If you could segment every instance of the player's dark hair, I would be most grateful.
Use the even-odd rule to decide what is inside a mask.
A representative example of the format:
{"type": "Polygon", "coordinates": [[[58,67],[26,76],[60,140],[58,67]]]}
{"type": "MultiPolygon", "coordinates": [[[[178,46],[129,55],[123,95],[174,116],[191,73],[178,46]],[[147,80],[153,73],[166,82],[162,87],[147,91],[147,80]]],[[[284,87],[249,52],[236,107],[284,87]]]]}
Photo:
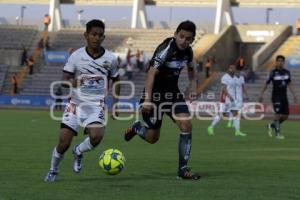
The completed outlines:
{"type": "Polygon", "coordinates": [[[285,61],[285,57],[282,55],[277,55],[276,57],[276,61],[279,61],[277,60],[282,59],[284,61],[285,61]]]}
{"type": "Polygon", "coordinates": [[[91,20],[86,24],[86,31],[88,34],[93,27],[98,27],[103,29],[104,31],[105,29],[105,25],[103,21],[95,19],[91,20]]]}
{"type": "Polygon", "coordinates": [[[176,34],[177,33],[181,30],[186,30],[184,31],[192,32],[194,37],[196,34],[196,25],[191,21],[187,20],[182,22],[178,25],[178,26],[176,30],[176,34]]]}

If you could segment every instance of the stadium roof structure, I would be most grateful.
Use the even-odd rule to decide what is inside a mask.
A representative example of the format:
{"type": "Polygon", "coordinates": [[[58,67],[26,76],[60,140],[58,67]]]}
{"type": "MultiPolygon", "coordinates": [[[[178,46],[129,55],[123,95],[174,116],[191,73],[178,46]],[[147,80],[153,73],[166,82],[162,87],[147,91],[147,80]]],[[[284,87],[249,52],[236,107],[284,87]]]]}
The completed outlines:
{"type": "Polygon", "coordinates": [[[21,4],[30,3],[49,4],[49,14],[53,22],[49,26],[49,31],[56,31],[61,29],[61,17],[60,4],[74,4],[97,5],[109,5],[118,6],[125,5],[132,6],[131,28],[137,28],[138,24],[138,20],[140,20],[142,28],[148,29],[148,22],[147,15],[145,7],[146,5],[165,6],[192,6],[196,7],[207,6],[212,6],[216,7],[216,12],[214,33],[217,34],[221,31],[223,19],[224,18],[227,25],[233,25],[234,21],[232,11],[232,6],[267,7],[267,8],[276,6],[285,7],[291,7],[300,6],[300,0],[284,0],[286,1],[278,0],[18,0],[20,1],[12,0],[0,0],[0,3],[23,3],[21,4]]]}
{"type": "MultiPolygon", "coordinates": [[[[229,0],[233,6],[250,7],[300,7],[300,0],[229,0]]],[[[217,0],[144,0],[146,5],[169,6],[193,6],[197,7],[206,6],[216,6],[217,0]]],[[[129,6],[133,4],[134,0],[60,0],[60,4],[70,4],[93,5],[98,5],[125,6],[129,6]]],[[[49,4],[49,0],[0,0],[0,3],[16,3],[21,4],[19,3],[26,4],[49,4]]]]}

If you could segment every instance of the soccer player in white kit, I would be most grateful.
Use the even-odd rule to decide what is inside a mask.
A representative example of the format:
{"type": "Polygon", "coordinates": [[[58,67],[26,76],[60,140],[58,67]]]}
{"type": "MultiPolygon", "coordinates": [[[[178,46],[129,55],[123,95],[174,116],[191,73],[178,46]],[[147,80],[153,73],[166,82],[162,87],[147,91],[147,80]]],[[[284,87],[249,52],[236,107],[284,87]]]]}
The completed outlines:
{"type": "Polygon", "coordinates": [[[111,79],[114,90],[113,97],[113,104],[117,103],[117,97],[120,92],[117,58],[110,52],[102,47],[101,45],[105,37],[105,24],[99,20],[91,20],[86,25],[86,31],[84,35],[88,46],[80,48],[73,53],[69,58],[63,69],[63,79],[69,83],[71,87],[71,96],[69,101],[63,114],[58,143],[53,150],[50,169],[44,180],[46,182],[54,182],[58,173],[59,164],[62,159],[64,154],[68,149],[71,144],[74,134],[76,137],[79,126],[84,126],[84,132],[87,136],[82,143],[74,146],[73,151],[74,158],[73,169],[74,173],[79,173],[82,167],[83,153],[93,150],[101,141],[104,135],[105,122],[104,107],[104,99],[107,89],[108,79],[111,79]]]}
{"type": "Polygon", "coordinates": [[[231,119],[232,117],[231,115],[228,123],[228,127],[230,128],[233,121],[233,125],[237,132],[238,130],[242,136],[246,134],[240,132],[240,113],[243,107],[244,94],[247,99],[248,95],[245,84],[245,80],[243,75],[241,75],[240,70],[237,69],[235,75],[235,104],[233,108],[230,109],[237,112],[235,117],[233,118],[235,119],[231,119]]]}
{"type": "Polygon", "coordinates": [[[235,76],[236,71],[236,67],[234,65],[230,65],[227,72],[221,79],[222,88],[221,93],[220,106],[219,111],[220,112],[215,115],[211,124],[208,128],[207,130],[209,135],[214,135],[214,127],[218,124],[221,119],[221,117],[233,117],[233,119],[235,130],[235,136],[246,136],[246,134],[242,133],[240,130],[240,120],[238,115],[238,111],[240,110],[242,106],[242,102],[240,102],[240,93],[238,96],[236,92],[240,89],[238,89],[240,81],[242,83],[240,79],[235,76]]]}

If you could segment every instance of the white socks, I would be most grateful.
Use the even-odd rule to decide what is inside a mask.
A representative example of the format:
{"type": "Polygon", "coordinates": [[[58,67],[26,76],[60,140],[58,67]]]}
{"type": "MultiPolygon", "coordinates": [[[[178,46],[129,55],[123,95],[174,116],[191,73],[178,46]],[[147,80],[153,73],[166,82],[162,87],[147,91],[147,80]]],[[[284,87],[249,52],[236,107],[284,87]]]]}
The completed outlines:
{"type": "Polygon", "coordinates": [[[63,155],[57,152],[56,147],[55,147],[52,154],[51,165],[50,170],[57,171],[58,169],[59,162],[62,160],[63,156],[63,155]]]}
{"type": "Polygon", "coordinates": [[[219,114],[215,115],[215,116],[210,126],[213,127],[214,127],[218,124],[221,119],[220,115],[219,114]]]}
{"type": "Polygon", "coordinates": [[[232,112],[229,112],[228,121],[228,123],[232,123],[234,119],[232,112]]]}
{"type": "Polygon", "coordinates": [[[76,150],[76,154],[79,155],[80,155],[85,152],[92,151],[90,150],[94,149],[93,145],[90,143],[90,139],[88,136],[84,141],[77,146],[76,150]]]}
{"type": "Polygon", "coordinates": [[[235,117],[233,120],[233,124],[236,131],[240,131],[240,118],[239,117],[235,117]]]}

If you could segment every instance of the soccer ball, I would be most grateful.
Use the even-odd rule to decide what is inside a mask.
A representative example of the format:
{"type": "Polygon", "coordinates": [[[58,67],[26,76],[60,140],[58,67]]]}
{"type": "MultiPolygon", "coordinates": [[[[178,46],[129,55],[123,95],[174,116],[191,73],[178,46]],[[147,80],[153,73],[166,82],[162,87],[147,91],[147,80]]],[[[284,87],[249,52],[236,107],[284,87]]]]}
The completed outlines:
{"type": "Polygon", "coordinates": [[[106,150],[100,155],[99,160],[99,164],[100,166],[106,174],[111,175],[116,175],[118,174],[124,169],[125,165],[125,158],[122,152],[117,149],[115,149],[111,148],[111,149],[106,150]]]}

